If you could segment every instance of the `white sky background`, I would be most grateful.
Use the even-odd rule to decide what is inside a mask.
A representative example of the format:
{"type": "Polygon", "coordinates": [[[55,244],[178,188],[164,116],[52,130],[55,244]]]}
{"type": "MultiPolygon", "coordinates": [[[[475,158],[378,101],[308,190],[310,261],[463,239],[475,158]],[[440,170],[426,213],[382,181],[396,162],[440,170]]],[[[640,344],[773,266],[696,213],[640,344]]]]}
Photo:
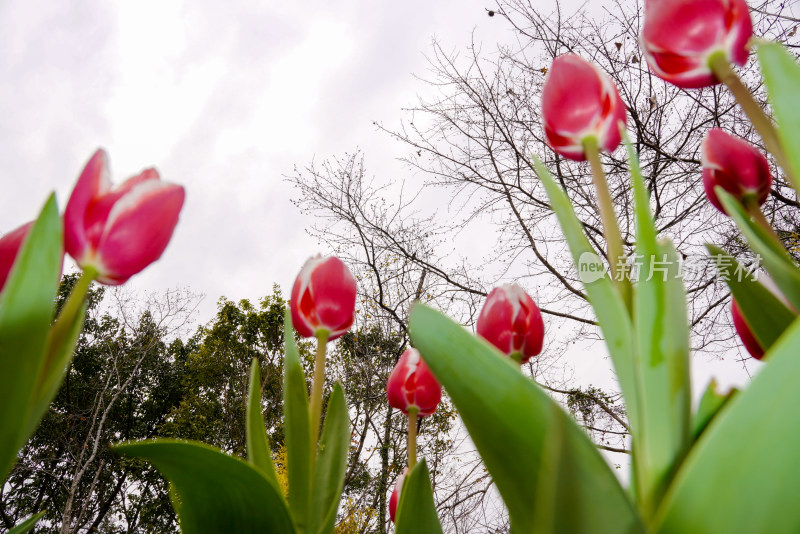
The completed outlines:
{"type": "MultiPolygon", "coordinates": [[[[464,50],[474,35],[487,51],[513,36],[502,18],[486,16],[491,0],[295,1],[141,0],[134,2],[0,0],[0,234],[34,218],[50,190],[56,190],[62,209],[82,167],[98,146],[108,149],[114,183],[155,165],[166,180],[185,185],[188,197],[177,230],[162,259],[131,280],[132,289],[157,291],[182,285],[206,294],[198,319],[204,323],[213,317],[218,297],[259,299],[279,283],[286,297],[304,259],[322,249],[304,230],[313,222],[289,202],[296,195],[283,178],[294,166],[363,148],[369,173],[384,177],[411,178],[395,159],[406,149],[373,128],[372,120],[394,125],[403,117],[402,109],[428,88],[411,75],[425,75],[432,37],[440,39],[445,49],[464,50]]],[[[597,343],[574,354],[577,381],[607,387],[612,380],[604,347],[597,343]]],[[[723,384],[743,384],[748,377],[733,355],[721,361],[694,358],[696,395],[712,374],[721,375],[723,384]]],[[[561,4],[578,6],[578,0],[561,4]]]]}
{"type": "Polygon", "coordinates": [[[81,0],[56,3],[4,0],[0,2],[0,167],[3,177],[3,193],[0,197],[0,233],[33,218],[50,190],[56,189],[62,209],[83,165],[99,145],[109,150],[114,183],[155,164],[164,179],[185,185],[188,196],[178,228],[162,259],[131,281],[136,288],[155,289],[185,285],[207,294],[201,314],[209,319],[218,297],[255,299],[270,293],[275,281],[287,291],[304,260],[320,248],[303,230],[311,223],[289,202],[294,193],[283,178],[294,166],[364,147],[373,173],[402,173],[395,159],[403,148],[373,128],[372,120],[394,122],[423,86],[411,74],[424,72],[432,35],[461,49],[467,44],[474,27],[480,36],[486,31],[508,32],[498,17],[488,18],[482,0],[414,1],[383,3],[360,1],[263,2],[169,1],[106,2],[81,0]]]}

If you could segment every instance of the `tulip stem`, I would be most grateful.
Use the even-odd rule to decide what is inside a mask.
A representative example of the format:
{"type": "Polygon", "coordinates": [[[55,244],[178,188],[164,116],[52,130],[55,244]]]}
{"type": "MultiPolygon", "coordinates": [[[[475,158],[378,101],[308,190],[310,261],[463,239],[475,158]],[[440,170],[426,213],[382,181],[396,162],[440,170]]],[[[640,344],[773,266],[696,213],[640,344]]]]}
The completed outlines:
{"type": "Polygon", "coordinates": [[[767,150],[773,154],[778,164],[783,170],[786,176],[796,189],[800,190],[800,181],[796,177],[780,142],[774,124],[735,71],[724,53],[715,53],[709,60],[709,65],[716,77],[728,87],[761,137],[767,150]]]}
{"type": "Polygon", "coordinates": [[[582,141],[586,156],[591,166],[593,182],[598,198],[600,216],[607,247],[607,255],[612,278],[618,285],[625,301],[629,302],[628,282],[624,272],[625,257],[623,247],[622,237],[618,225],[608,184],[599,155],[599,148],[596,138],[589,137],[582,141]]]}
{"type": "MultiPolygon", "coordinates": [[[[75,318],[81,313],[91,282],[95,280],[98,275],[98,271],[90,266],[86,266],[83,270],[82,274],[73,287],[66,301],[62,307],[55,323],[51,329],[49,344],[52,348],[61,346],[68,335],[70,330],[75,322],[75,318]]],[[[38,387],[40,387],[45,378],[50,374],[50,369],[54,362],[55,354],[49,351],[40,375],[38,387]]]]}
{"type": "Polygon", "coordinates": [[[408,438],[407,442],[408,456],[408,464],[409,470],[413,469],[417,461],[417,420],[418,408],[414,407],[410,407],[408,410],[408,438]]]}
{"type": "Polygon", "coordinates": [[[330,334],[325,330],[320,330],[316,335],[318,343],[317,347],[310,403],[310,412],[312,463],[315,456],[320,429],[322,405],[322,393],[325,376],[325,363],[327,342],[330,334]]]}

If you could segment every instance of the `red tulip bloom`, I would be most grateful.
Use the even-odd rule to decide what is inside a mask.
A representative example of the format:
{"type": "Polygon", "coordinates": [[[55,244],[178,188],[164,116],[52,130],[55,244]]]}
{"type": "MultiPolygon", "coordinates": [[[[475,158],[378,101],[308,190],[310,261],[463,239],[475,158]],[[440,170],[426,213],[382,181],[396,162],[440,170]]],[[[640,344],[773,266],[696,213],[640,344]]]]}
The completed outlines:
{"type": "Polygon", "coordinates": [[[508,356],[517,355],[522,364],[527,362],[530,358],[539,354],[543,348],[544,330],[544,325],[539,308],[528,294],[521,288],[515,284],[507,284],[496,288],[489,294],[477,321],[477,333],[508,356]]]}
{"type": "Polygon", "coordinates": [[[9,275],[19,251],[34,222],[29,222],[4,235],[0,240],[0,290],[1,292],[9,275]]]}
{"type": "Polygon", "coordinates": [[[333,340],[346,333],[353,324],[356,298],[356,281],[352,274],[344,263],[336,257],[322,257],[318,255],[307,260],[296,279],[292,290],[290,304],[293,326],[302,337],[315,337],[318,332],[325,331],[329,333],[328,340],[333,340]]]}
{"type": "Polygon", "coordinates": [[[662,79],[682,88],[700,88],[720,83],[710,68],[711,55],[722,53],[729,63],[744,65],[749,55],[747,43],[754,32],[746,0],[646,0],[644,6],[644,24],[641,41],[647,61],[652,71],[662,79]]]}
{"type": "Polygon", "coordinates": [[[400,495],[405,477],[409,469],[406,467],[403,472],[398,478],[395,484],[389,503],[389,512],[391,521],[394,523],[396,518],[396,513],[399,502],[400,495]]]}
{"type": "Polygon", "coordinates": [[[542,90],[542,113],[547,140],[553,150],[567,158],[581,162],[586,159],[583,143],[589,137],[595,138],[601,150],[612,152],[621,142],[619,124],[626,125],[626,109],[613,82],[595,66],[575,54],[567,54],[555,58],[542,90]]]}
{"type": "Polygon", "coordinates": [[[765,352],[761,345],[755,337],[752,331],[746,322],[735,300],[732,300],[731,307],[731,311],[734,327],[741,340],[745,347],[752,357],[760,360],[764,356],[765,352]]]}
{"type": "Polygon", "coordinates": [[[156,169],[148,169],[113,188],[109,179],[108,158],[104,150],[98,150],[86,165],[69,199],[64,216],[66,250],[81,268],[91,267],[97,270],[97,281],[111,285],[121,284],[159,258],[170,241],[185,198],[184,187],[162,181],[156,169]]]}
{"type": "Polygon", "coordinates": [[[710,129],[703,142],[702,149],[703,185],[710,201],[719,211],[726,213],[714,190],[715,186],[719,186],[746,206],[754,204],[762,205],[766,200],[771,189],[772,179],[766,157],[753,145],[718,128],[710,129]]]}
{"type": "Polygon", "coordinates": [[[416,408],[420,417],[431,415],[436,409],[441,399],[442,392],[441,387],[422,358],[418,350],[409,347],[400,357],[387,382],[386,388],[388,401],[391,406],[402,411],[404,414],[408,414],[410,408],[416,408]]]}

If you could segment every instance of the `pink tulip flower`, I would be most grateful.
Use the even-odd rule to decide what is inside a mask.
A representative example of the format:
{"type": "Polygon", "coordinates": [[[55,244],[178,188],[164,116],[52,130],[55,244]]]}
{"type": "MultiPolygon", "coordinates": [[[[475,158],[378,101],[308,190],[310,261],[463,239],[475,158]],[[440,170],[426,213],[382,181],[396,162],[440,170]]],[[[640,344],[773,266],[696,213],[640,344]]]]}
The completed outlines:
{"type": "Polygon", "coordinates": [[[544,325],[539,308],[528,294],[516,284],[506,284],[492,290],[485,301],[477,322],[477,333],[505,354],[524,364],[542,351],[544,337],[544,325]]]}
{"type": "Polygon", "coordinates": [[[718,128],[713,128],[707,134],[702,145],[703,183],[708,200],[721,212],[725,211],[714,189],[719,186],[746,206],[754,204],[762,205],[768,197],[772,183],[772,179],[767,159],[756,147],[742,139],[733,136],[718,128]]]}
{"type": "Polygon", "coordinates": [[[406,416],[411,408],[416,408],[420,417],[431,415],[436,409],[441,400],[442,388],[425,363],[417,349],[409,348],[401,356],[388,379],[386,388],[388,401],[391,407],[401,410],[406,416]]]}
{"type": "Polygon", "coordinates": [[[644,24],[641,36],[641,42],[648,65],[657,76],[681,88],[701,88],[720,83],[709,65],[712,55],[723,54],[727,62],[743,66],[749,55],[747,44],[754,31],[746,0],[646,0],[644,6],[644,24]]]}
{"type": "Polygon", "coordinates": [[[183,187],[162,181],[156,169],[148,169],[113,188],[109,178],[108,157],[104,150],[98,150],[89,161],[80,176],[67,204],[64,216],[66,250],[82,269],[96,269],[98,282],[110,285],[120,285],[161,257],[171,238],[184,202],[185,192],[183,187]]]}
{"type": "Polygon", "coordinates": [[[595,137],[600,150],[611,152],[621,143],[620,123],[626,125],[626,109],[613,82],[594,65],[574,54],[567,54],[555,58],[542,90],[542,113],[547,140],[554,151],[567,158],[578,161],[586,160],[584,141],[590,137],[595,137]]]}
{"type": "Polygon", "coordinates": [[[302,337],[312,337],[323,331],[329,332],[328,340],[336,339],[350,329],[354,320],[356,293],[356,282],[351,272],[343,262],[335,257],[322,257],[318,255],[307,260],[296,279],[291,293],[290,308],[294,328],[302,337]]]}
{"type": "Polygon", "coordinates": [[[401,475],[397,478],[389,503],[389,512],[392,523],[394,523],[396,518],[396,513],[399,502],[400,495],[405,478],[408,472],[408,468],[406,467],[401,475]]]}

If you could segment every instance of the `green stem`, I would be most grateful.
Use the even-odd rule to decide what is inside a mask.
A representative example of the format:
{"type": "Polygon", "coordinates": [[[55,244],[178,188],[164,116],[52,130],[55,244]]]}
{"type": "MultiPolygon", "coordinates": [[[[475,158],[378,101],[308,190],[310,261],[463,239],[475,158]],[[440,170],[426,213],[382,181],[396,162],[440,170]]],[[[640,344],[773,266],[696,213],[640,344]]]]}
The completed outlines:
{"type": "Polygon", "coordinates": [[[622,238],[618,225],[609,188],[599,155],[599,150],[597,139],[589,136],[583,143],[586,156],[591,166],[593,182],[598,198],[599,211],[607,247],[607,255],[612,278],[617,284],[626,302],[629,302],[628,280],[624,272],[620,273],[619,269],[625,262],[625,257],[622,238]]]}
{"type": "Polygon", "coordinates": [[[408,465],[410,471],[417,463],[417,419],[418,410],[415,406],[408,409],[408,438],[407,442],[408,456],[408,465]]]}
{"type": "MultiPolygon", "coordinates": [[[[98,272],[94,267],[87,266],[74,286],[61,310],[55,323],[52,328],[51,333],[50,346],[60,346],[68,334],[71,326],[74,322],[75,318],[82,310],[91,282],[97,278],[98,272]]],[[[49,370],[53,363],[54,354],[48,354],[41,371],[40,382],[49,374],[49,370]]]]}
{"type": "Polygon", "coordinates": [[[315,457],[320,428],[322,403],[322,393],[325,376],[325,366],[326,350],[329,332],[321,329],[316,335],[318,343],[317,347],[310,403],[310,412],[312,463],[315,457]]]}
{"type": "Polygon", "coordinates": [[[510,355],[511,359],[521,366],[522,364],[522,358],[523,356],[521,352],[515,352],[510,355]]]}
{"type": "Polygon", "coordinates": [[[800,182],[794,174],[791,166],[780,142],[774,124],[731,66],[729,61],[724,53],[720,52],[710,56],[709,65],[716,77],[728,87],[761,137],[767,150],[773,154],[778,164],[784,171],[786,176],[796,189],[800,189],[800,182]]]}

